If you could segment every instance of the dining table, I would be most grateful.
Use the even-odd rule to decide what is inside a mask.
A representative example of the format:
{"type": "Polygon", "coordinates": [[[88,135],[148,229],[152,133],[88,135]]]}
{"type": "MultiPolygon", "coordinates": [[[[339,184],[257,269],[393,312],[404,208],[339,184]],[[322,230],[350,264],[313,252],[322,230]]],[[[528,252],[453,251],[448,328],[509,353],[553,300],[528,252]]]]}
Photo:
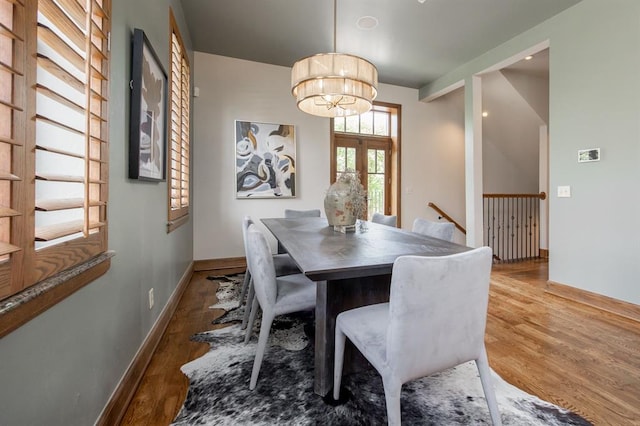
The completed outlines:
{"type": "MultiPolygon", "coordinates": [[[[288,253],[304,275],[316,283],[314,370],[314,393],[325,397],[333,388],[333,365],[335,324],[337,315],[346,310],[371,304],[388,302],[393,264],[398,257],[406,255],[431,256],[442,256],[468,251],[469,247],[401,229],[366,221],[358,221],[354,232],[343,233],[329,225],[326,218],[318,217],[303,218],[265,218],[260,220],[288,253]]],[[[357,371],[358,366],[366,362],[354,347],[350,347],[345,355],[345,371],[357,371]]]]}

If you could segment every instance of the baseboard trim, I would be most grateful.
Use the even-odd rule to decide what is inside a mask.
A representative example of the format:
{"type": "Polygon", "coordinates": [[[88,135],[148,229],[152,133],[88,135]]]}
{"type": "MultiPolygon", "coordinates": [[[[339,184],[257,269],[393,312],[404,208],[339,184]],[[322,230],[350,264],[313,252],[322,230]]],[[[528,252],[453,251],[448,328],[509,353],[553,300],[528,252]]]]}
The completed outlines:
{"type": "Polygon", "coordinates": [[[539,249],[539,256],[540,258],[544,258],[548,259],[549,257],[549,250],[547,249],[539,249]]]}
{"type": "Polygon", "coordinates": [[[176,288],[140,347],[100,415],[95,424],[99,426],[114,425],[120,424],[148,365],[166,328],[176,309],[192,277],[194,270],[194,262],[192,261],[181,278],[176,288]]]}
{"type": "Polygon", "coordinates": [[[640,305],[637,305],[602,295],[555,282],[548,281],[545,291],[556,296],[561,297],[579,303],[640,323],[640,305]]]}
{"type": "Polygon", "coordinates": [[[235,257],[231,258],[207,259],[194,261],[194,271],[212,271],[219,274],[231,274],[243,272],[245,271],[247,266],[245,257],[235,257]]]}

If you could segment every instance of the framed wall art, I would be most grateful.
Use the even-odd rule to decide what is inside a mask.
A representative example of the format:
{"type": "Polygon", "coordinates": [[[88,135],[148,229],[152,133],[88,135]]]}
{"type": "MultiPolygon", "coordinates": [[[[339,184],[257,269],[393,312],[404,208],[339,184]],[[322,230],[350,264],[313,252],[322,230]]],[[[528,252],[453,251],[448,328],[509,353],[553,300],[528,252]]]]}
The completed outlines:
{"type": "Polygon", "coordinates": [[[167,76],[156,54],[142,30],[134,29],[132,44],[132,65],[130,87],[131,91],[130,122],[129,173],[129,178],[156,181],[164,181],[166,176],[166,144],[167,122],[167,76]]]}
{"type": "Polygon", "coordinates": [[[236,199],[263,198],[291,198],[296,196],[295,177],[296,146],[294,126],[289,124],[278,124],[235,120],[236,199]]]}

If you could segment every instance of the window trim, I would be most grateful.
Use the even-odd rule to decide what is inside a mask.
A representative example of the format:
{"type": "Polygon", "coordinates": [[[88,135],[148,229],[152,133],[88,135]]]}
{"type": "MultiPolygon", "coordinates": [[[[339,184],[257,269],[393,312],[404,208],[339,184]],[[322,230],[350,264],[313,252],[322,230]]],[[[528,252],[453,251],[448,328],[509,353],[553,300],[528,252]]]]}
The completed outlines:
{"type": "Polygon", "coordinates": [[[184,43],[172,9],[169,7],[169,61],[169,89],[170,97],[169,102],[168,157],[169,170],[167,182],[168,200],[168,215],[167,232],[171,232],[187,222],[189,218],[189,208],[191,203],[190,192],[191,183],[190,166],[190,138],[191,110],[190,99],[191,83],[190,78],[191,68],[184,43]],[[187,175],[186,180],[187,202],[185,206],[182,202],[182,194],[185,190],[184,186],[185,182],[173,176],[174,169],[173,156],[178,156],[181,160],[179,164],[179,173],[183,175],[185,144],[187,152],[186,161],[187,175]],[[180,74],[176,75],[174,67],[174,59],[173,40],[174,34],[178,42],[180,49],[180,74]],[[174,95],[180,96],[179,117],[180,123],[174,123],[173,118],[174,95]],[[176,76],[180,80],[176,82],[180,87],[180,92],[176,94],[173,87],[176,76]],[[187,86],[185,90],[183,77],[183,66],[186,66],[187,86]],[[186,120],[187,126],[187,139],[184,141],[184,132],[182,128],[186,120]],[[177,152],[174,148],[174,130],[177,134],[177,152]],[[173,202],[177,198],[180,207],[176,209],[172,208],[173,202]],[[180,191],[178,197],[173,196],[173,189],[180,191]],[[180,127],[176,132],[175,128],[176,124],[180,127]]]}
{"type": "Polygon", "coordinates": [[[114,252],[107,251],[86,262],[52,276],[0,302],[0,339],[63,300],[75,292],[106,273],[109,269],[114,252]]]}
{"type": "Polygon", "coordinates": [[[336,135],[345,136],[353,136],[374,139],[378,138],[391,139],[390,169],[391,173],[390,200],[390,214],[396,215],[398,220],[397,226],[401,228],[401,138],[402,108],[400,104],[397,104],[375,101],[373,109],[377,109],[390,112],[391,116],[390,121],[390,136],[383,136],[365,135],[343,132],[336,132],[334,129],[334,118],[330,120],[330,184],[335,181],[336,171],[336,135]]]}
{"type": "MultiPolygon", "coordinates": [[[[12,196],[9,206],[15,213],[10,219],[10,242],[19,248],[0,268],[0,275],[8,281],[0,303],[0,337],[6,335],[105,273],[109,268],[113,252],[108,252],[108,228],[106,214],[108,194],[108,154],[109,78],[110,56],[108,49],[108,40],[111,28],[111,0],[91,0],[86,11],[70,3],[44,4],[39,0],[4,0],[13,6],[14,29],[21,34],[12,47],[14,60],[6,70],[14,76],[10,84],[14,103],[21,107],[14,111],[11,136],[1,138],[0,142],[11,144],[11,172],[22,178],[10,183],[12,196]],[[44,148],[36,142],[36,119],[41,120],[36,101],[38,92],[69,107],[70,101],[57,93],[57,88],[52,86],[53,91],[38,84],[37,71],[41,60],[55,66],[50,58],[37,54],[40,39],[66,59],[75,56],[70,49],[65,50],[64,41],[40,24],[35,25],[39,11],[46,7],[52,23],[74,20],[87,31],[79,32],[86,55],[82,60],[84,64],[85,104],[75,105],[83,108],[85,121],[84,138],[86,150],[83,158],[85,162],[84,185],[84,225],[75,232],[83,232],[83,236],[36,250],[36,239],[49,238],[53,240],[64,234],[39,233],[36,238],[35,210],[77,208],[76,201],[67,199],[60,203],[38,204],[43,200],[36,200],[35,181],[53,177],[38,175],[35,152],[44,148]],[[89,208],[97,208],[100,219],[98,232],[91,232],[89,208]]],[[[70,155],[63,150],[47,148],[58,155],[70,155]]],[[[50,69],[59,76],[66,72],[66,68],[50,69]]],[[[79,39],[73,39],[74,44],[78,46],[79,39]]],[[[59,125],[53,120],[50,124],[59,125]]]]}

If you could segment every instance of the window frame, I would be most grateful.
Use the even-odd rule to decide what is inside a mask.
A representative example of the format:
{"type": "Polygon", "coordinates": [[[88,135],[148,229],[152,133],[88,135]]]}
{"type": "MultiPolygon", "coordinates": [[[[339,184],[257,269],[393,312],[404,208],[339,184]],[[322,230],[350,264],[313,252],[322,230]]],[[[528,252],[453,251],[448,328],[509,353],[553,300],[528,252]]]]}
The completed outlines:
{"type": "Polygon", "coordinates": [[[338,143],[337,139],[345,140],[350,138],[355,139],[365,139],[373,141],[377,140],[389,141],[389,145],[390,151],[387,151],[387,160],[389,163],[389,168],[388,197],[385,201],[385,206],[386,214],[396,215],[398,219],[398,227],[401,227],[401,121],[401,105],[382,102],[374,102],[372,110],[377,111],[389,112],[389,136],[378,136],[371,134],[365,134],[337,131],[335,129],[335,120],[333,117],[330,121],[330,184],[336,181],[337,169],[337,151],[338,143]]]}
{"type": "MultiPolygon", "coordinates": [[[[5,52],[12,57],[12,64],[1,63],[0,71],[12,74],[11,83],[0,79],[4,93],[9,90],[13,107],[9,136],[0,138],[0,143],[12,146],[4,160],[17,179],[10,178],[10,196],[7,205],[2,206],[2,212],[13,211],[2,218],[10,221],[6,244],[17,247],[0,264],[0,338],[105,273],[109,269],[112,253],[108,252],[107,212],[108,190],[108,149],[109,39],[111,20],[111,0],[86,0],[82,6],[79,2],[31,0],[0,0],[13,22],[12,27],[16,35],[11,43],[3,42],[5,52]],[[43,146],[38,140],[37,122],[79,133],[84,141],[84,153],[78,154],[59,148],[43,146]],[[63,176],[47,174],[38,167],[36,156],[43,154],[73,157],[84,163],[82,177],[72,181],[63,176]],[[61,122],[44,117],[38,104],[38,96],[76,110],[85,125],[80,131],[61,122]],[[60,226],[36,228],[36,213],[82,208],[82,218],[78,227],[69,227],[65,230],[60,226]],[[60,198],[45,189],[37,200],[36,184],[50,181],[83,183],[82,197],[76,199],[60,198]],[[66,77],[72,68],[84,72],[75,87],[83,101],[75,103],[61,94],[72,84],[66,77]],[[61,81],[48,88],[40,84],[38,68],[45,70],[61,81]],[[64,61],[43,55],[38,47],[40,43],[64,61]],[[39,21],[39,12],[54,26],[59,26],[56,30],[39,21]],[[37,247],[37,242],[48,240],[55,243],[47,247],[37,247]]],[[[48,140],[54,140],[44,131],[48,140]]]]}
{"type": "Polygon", "coordinates": [[[169,82],[169,127],[168,131],[169,143],[168,153],[169,157],[168,196],[168,217],[167,232],[171,232],[189,220],[190,195],[190,112],[191,86],[190,75],[191,69],[185,46],[173,12],[170,7],[169,14],[170,27],[169,36],[169,57],[170,61],[169,82]],[[180,71],[177,70],[177,56],[180,60],[180,71]],[[177,42],[179,53],[174,49],[175,45],[174,36],[177,42]],[[174,112],[177,116],[178,122],[174,120],[174,112]]]}

